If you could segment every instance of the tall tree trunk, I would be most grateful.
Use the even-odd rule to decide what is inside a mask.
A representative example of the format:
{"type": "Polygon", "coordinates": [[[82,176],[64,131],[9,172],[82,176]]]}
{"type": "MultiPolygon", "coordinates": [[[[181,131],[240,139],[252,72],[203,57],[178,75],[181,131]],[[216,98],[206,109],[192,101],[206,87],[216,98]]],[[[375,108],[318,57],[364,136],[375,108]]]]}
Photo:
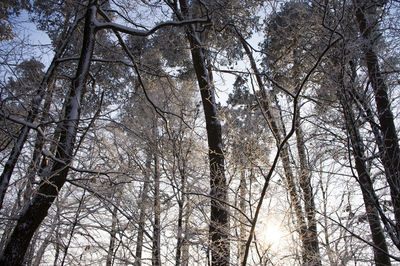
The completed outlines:
{"type": "MultiPolygon", "coordinates": [[[[182,254],[181,265],[184,266],[188,266],[189,264],[190,255],[189,254],[189,248],[190,246],[186,237],[186,231],[187,233],[190,229],[189,228],[189,212],[188,210],[189,206],[187,206],[184,222],[184,226],[185,236],[183,240],[182,247],[182,254]]],[[[188,203],[189,205],[189,200],[188,203]]]]}
{"type": "MultiPolygon", "coordinates": [[[[178,266],[182,265],[182,250],[186,240],[186,234],[184,231],[184,209],[186,196],[185,192],[186,188],[186,176],[185,171],[186,167],[185,163],[185,159],[182,160],[183,165],[181,166],[179,170],[180,176],[180,197],[178,200],[178,217],[177,240],[176,257],[176,261],[175,265],[178,266]]],[[[178,161],[181,158],[177,158],[178,161]]]]}
{"type": "Polygon", "coordinates": [[[183,222],[183,211],[184,203],[183,199],[180,199],[178,202],[178,216],[177,241],[176,256],[176,260],[175,265],[178,266],[182,265],[181,260],[182,247],[184,242],[183,222]]]}
{"type": "Polygon", "coordinates": [[[159,160],[157,152],[158,154],[157,148],[154,152],[154,214],[153,235],[152,258],[152,266],[161,266],[160,249],[161,249],[160,244],[160,235],[161,231],[160,216],[161,212],[160,199],[160,178],[158,160],[159,160]]]}
{"type": "Polygon", "coordinates": [[[144,237],[145,228],[146,214],[146,209],[148,208],[147,204],[148,204],[148,194],[150,178],[151,166],[151,161],[152,157],[151,153],[147,150],[147,155],[144,173],[145,178],[139,204],[140,211],[138,225],[138,230],[136,243],[135,262],[135,266],[139,266],[141,265],[142,253],[144,237]]]}
{"type": "Polygon", "coordinates": [[[369,172],[366,165],[364,148],[360,133],[357,126],[357,122],[354,116],[353,111],[349,97],[346,97],[346,93],[343,89],[340,93],[340,98],[342,106],[347,130],[350,141],[355,162],[355,166],[358,176],[357,180],[359,183],[361,188],[369,225],[371,232],[374,245],[374,257],[375,265],[382,266],[387,265],[391,265],[390,258],[388,255],[388,248],[386,243],[385,236],[380,221],[379,214],[377,209],[378,199],[375,193],[369,172]]]}
{"type": "Polygon", "coordinates": [[[309,254],[308,261],[305,265],[321,265],[321,261],[319,249],[319,244],[317,231],[316,212],[314,198],[311,181],[311,175],[310,166],[307,159],[304,139],[304,135],[302,129],[300,119],[300,108],[298,104],[297,116],[295,118],[295,125],[296,141],[298,153],[300,164],[300,186],[303,192],[304,203],[306,216],[307,220],[307,230],[305,238],[305,252],[309,254]]]}
{"type": "MultiPolygon", "coordinates": [[[[288,145],[285,145],[281,152],[281,158],[282,164],[284,171],[289,192],[290,201],[293,206],[295,214],[295,219],[297,226],[296,230],[298,231],[301,242],[302,265],[319,265],[317,264],[311,264],[315,255],[309,252],[311,248],[307,240],[308,230],[302,206],[301,205],[300,197],[296,187],[295,178],[291,166],[289,158],[290,154],[289,152],[288,145]]],[[[276,132],[277,135],[281,133],[276,132]]]]}
{"type": "Polygon", "coordinates": [[[69,27],[65,35],[65,37],[61,42],[60,46],[56,50],[55,55],[52,61],[35,94],[31,102],[31,106],[26,119],[27,125],[23,125],[19,132],[19,134],[7,161],[4,166],[3,171],[0,177],[0,209],[2,208],[3,202],[10,179],[17,162],[27,138],[30,131],[28,124],[32,124],[36,119],[38,115],[43,97],[46,95],[46,89],[49,83],[54,75],[55,70],[59,62],[58,59],[63,55],[69,41],[72,33],[75,27],[75,23],[69,27]]]}
{"type": "Polygon", "coordinates": [[[95,42],[95,25],[94,21],[96,13],[96,0],[90,0],[85,17],[85,23],[81,54],[76,75],[72,82],[72,86],[66,99],[67,103],[65,113],[65,118],[61,125],[61,133],[56,155],[57,160],[54,163],[50,173],[40,185],[38,192],[33,198],[30,203],[21,213],[18,219],[17,224],[0,258],[0,265],[21,265],[25,254],[34,233],[47,215],[48,210],[64,184],[66,180],[72,158],[80,114],[80,102],[84,93],[86,80],[89,70],[90,64],[95,42]]]}
{"type": "MultiPolygon", "coordinates": [[[[238,266],[242,260],[243,261],[244,256],[245,252],[246,240],[248,232],[247,228],[246,227],[246,220],[244,216],[246,212],[246,200],[247,190],[246,177],[246,173],[245,169],[242,169],[241,172],[239,188],[239,208],[240,210],[243,214],[240,214],[239,219],[239,231],[240,229],[239,238],[239,257],[238,266]]],[[[250,178],[254,178],[251,175],[250,178]]]]}
{"type": "Polygon", "coordinates": [[[367,13],[371,13],[370,16],[378,16],[376,9],[376,4],[372,1],[352,0],[355,7],[355,15],[363,41],[363,51],[368,71],[368,74],[374,93],[381,133],[383,137],[383,144],[385,149],[383,155],[383,164],[387,172],[387,179],[390,189],[396,224],[395,233],[400,240],[400,151],[397,134],[394,121],[394,117],[391,108],[391,102],[388,95],[388,89],[381,72],[376,49],[377,34],[375,31],[377,27],[377,19],[373,17],[372,21],[368,21],[367,13]]]}
{"type": "Polygon", "coordinates": [[[117,232],[116,227],[118,219],[117,216],[117,210],[118,212],[117,206],[114,206],[113,210],[112,211],[112,222],[111,226],[110,239],[109,248],[107,253],[106,266],[112,266],[113,262],[114,253],[115,247],[116,234],[117,232]]]}
{"type": "MultiPolygon", "coordinates": [[[[296,218],[297,228],[302,244],[302,257],[303,265],[319,265],[319,260],[317,259],[315,264],[308,264],[314,262],[314,258],[319,256],[308,252],[310,250],[315,250],[310,246],[310,242],[307,240],[308,230],[300,200],[299,194],[296,187],[294,176],[289,158],[290,154],[288,145],[283,145],[280,156],[285,175],[289,193],[290,200],[294,207],[296,218]]],[[[267,121],[274,136],[278,146],[280,145],[283,139],[283,134],[285,131],[282,123],[281,127],[279,127],[279,122],[270,109],[270,100],[267,94],[259,71],[253,56],[246,42],[241,35],[237,32],[238,37],[250,61],[251,67],[256,77],[262,99],[262,108],[266,115],[267,121]]],[[[246,264],[247,257],[246,253],[242,264],[246,264]]]]}
{"type": "MultiPolygon", "coordinates": [[[[300,165],[300,171],[299,182],[303,197],[306,217],[306,234],[304,237],[304,245],[303,249],[307,256],[305,256],[306,261],[302,261],[304,265],[317,266],[321,265],[321,260],[319,251],[319,247],[317,231],[316,214],[313,191],[311,181],[311,173],[310,166],[307,159],[305,142],[304,141],[304,135],[301,124],[300,110],[301,102],[299,98],[296,108],[297,115],[294,118],[297,151],[300,165]]],[[[296,92],[301,81],[300,78],[300,55],[298,49],[293,49],[293,79],[296,86],[296,92]]]]}
{"type": "MultiPolygon", "coordinates": [[[[358,109],[362,116],[366,118],[373,132],[374,138],[379,150],[379,157],[383,163],[384,159],[384,152],[385,148],[383,144],[383,141],[379,126],[375,121],[372,109],[368,102],[365,100],[366,95],[360,95],[359,91],[355,90],[354,86],[350,88],[351,98],[356,100],[358,109]]],[[[395,232],[395,223],[392,223],[390,218],[383,212],[379,212],[382,221],[386,229],[386,231],[392,240],[396,247],[400,249],[400,240],[395,232]]],[[[389,170],[384,164],[385,175],[389,177],[389,170]]],[[[356,68],[352,66],[352,71],[356,76],[356,68]]]]}
{"type": "MultiPolygon", "coordinates": [[[[204,46],[201,42],[198,34],[195,29],[194,25],[188,25],[186,28],[186,34],[190,44],[193,65],[196,75],[201,95],[205,118],[209,152],[210,176],[210,187],[211,209],[209,233],[211,241],[211,264],[214,266],[225,265],[229,265],[230,257],[229,228],[229,217],[228,208],[226,204],[228,187],[226,183],[224,157],[222,142],[222,137],[221,124],[217,114],[215,97],[213,83],[211,79],[212,75],[207,68],[204,46]]],[[[191,17],[187,0],[179,0],[182,16],[178,19],[190,19],[191,17]]]]}

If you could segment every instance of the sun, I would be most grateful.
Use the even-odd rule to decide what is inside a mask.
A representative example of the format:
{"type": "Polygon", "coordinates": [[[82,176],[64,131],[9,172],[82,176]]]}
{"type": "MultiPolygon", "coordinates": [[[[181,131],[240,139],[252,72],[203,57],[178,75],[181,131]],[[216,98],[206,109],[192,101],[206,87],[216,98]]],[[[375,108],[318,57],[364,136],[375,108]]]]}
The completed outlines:
{"type": "Polygon", "coordinates": [[[262,246],[266,249],[273,247],[275,248],[280,246],[282,238],[284,237],[284,235],[282,227],[277,223],[272,221],[268,221],[267,223],[262,224],[260,228],[259,229],[258,240],[262,246]]]}

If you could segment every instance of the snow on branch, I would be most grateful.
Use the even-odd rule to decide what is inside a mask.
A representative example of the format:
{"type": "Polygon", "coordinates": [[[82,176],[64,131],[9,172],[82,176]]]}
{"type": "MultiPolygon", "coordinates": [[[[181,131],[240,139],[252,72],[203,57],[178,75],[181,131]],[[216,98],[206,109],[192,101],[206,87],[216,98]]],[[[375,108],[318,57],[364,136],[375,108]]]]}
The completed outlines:
{"type": "Polygon", "coordinates": [[[106,29],[110,29],[128,34],[136,36],[148,36],[154,33],[161,28],[168,26],[183,26],[196,23],[207,23],[211,21],[208,19],[189,19],[191,20],[175,21],[169,21],[161,23],[157,25],[151,29],[146,31],[144,30],[139,30],[131,28],[126,26],[111,22],[100,22],[96,20],[95,19],[94,24],[96,28],[96,30],[106,29]]]}

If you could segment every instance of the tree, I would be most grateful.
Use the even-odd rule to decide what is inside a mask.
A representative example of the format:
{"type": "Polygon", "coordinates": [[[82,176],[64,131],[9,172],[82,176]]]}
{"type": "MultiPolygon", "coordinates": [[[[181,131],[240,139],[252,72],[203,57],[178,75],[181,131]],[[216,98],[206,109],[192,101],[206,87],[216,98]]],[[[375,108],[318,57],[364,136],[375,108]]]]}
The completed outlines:
{"type": "MultiPolygon", "coordinates": [[[[218,118],[212,74],[206,62],[207,58],[200,37],[196,31],[194,25],[189,25],[186,29],[187,38],[190,45],[193,64],[199,86],[206,123],[209,153],[210,174],[211,222],[210,226],[211,252],[211,261],[212,265],[225,265],[229,263],[229,257],[230,253],[229,246],[229,216],[227,206],[224,204],[227,200],[227,188],[224,165],[225,160],[223,151],[221,122],[218,118]]],[[[174,11],[180,20],[189,20],[193,18],[190,12],[191,7],[186,0],[179,1],[180,10],[176,6],[174,11]]]]}
{"type": "Polygon", "coordinates": [[[93,20],[96,12],[95,1],[90,1],[85,18],[85,29],[81,55],[75,77],[72,83],[72,87],[66,100],[65,121],[60,127],[61,131],[59,143],[57,148],[56,159],[49,175],[48,179],[43,182],[38,192],[33,198],[29,207],[24,209],[11,236],[0,259],[1,263],[5,265],[17,265],[21,264],[32,236],[42,221],[46,216],[49,208],[61,188],[65,183],[73,153],[80,112],[80,100],[84,93],[84,89],[88,73],[95,40],[95,28],[93,24],[93,20]]]}
{"type": "Polygon", "coordinates": [[[384,165],[387,179],[390,189],[396,223],[395,228],[394,227],[397,238],[400,238],[400,197],[399,193],[400,181],[399,177],[400,167],[400,150],[390,100],[388,94],[388,90],[381,72],[376,51],[376,44],[377,38],[375,38],[378,25],[377,15],[378,4],[370,2],[353,1],[356,19],[358,24],[360,33],[363,39],[362,47],[368,71],[368,75],[374,92],[375,99],[380,125],[380,129],[383,140],[384,149],[382,152],[382,161],[384,165]]]}

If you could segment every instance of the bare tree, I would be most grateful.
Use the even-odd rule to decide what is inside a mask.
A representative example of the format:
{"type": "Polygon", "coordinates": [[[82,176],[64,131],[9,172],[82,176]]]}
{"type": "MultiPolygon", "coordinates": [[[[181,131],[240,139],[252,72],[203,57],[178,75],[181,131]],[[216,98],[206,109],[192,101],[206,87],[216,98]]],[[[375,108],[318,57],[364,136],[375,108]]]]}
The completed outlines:
{"type": "Polygon", "coordinates": [[[380,130],[383,140],[384,151],[382,151],[382,162],[385,168],[385,173],[389,186],[393,205],[396,224],[394,229],[398,239],[400,239],[400,195],[399,191],[400,185],[400,151],[396,129],[394,121],[394,116],[392,112],[391,101],[388,94],[388,89],[381,72],[376,49],[377,33],[377,27],[379,27],[377,10],[380,6],[376,3],[372,1],[368,1],[364,2],[356,0],[353,2],[356,18],[359,28],[360,33],[363,39],[362,46],[364,57],[368,70],[368,75],[374,92],[378,118],[380,125],[380,130]]]}
{"type": "Polygon", "coordinates": [[[95,27],[93,23],[96,13],[96,1],[90,1],[85,18],[85,28],[82,49],[78,67],[70,92],[66,99],[65,121],[60,125],[61,133],[54,164],[48,177],[48,179],[43,181],[37,193],[33,198],[29,206],[23,210],[17,222],[17,224],[1,256],[0,260],[3,265],[21,265],[30,241],[34,233],[47,214],[47,212],[62,186],[64,185],[69,169],[68,165],[71,163],[74,147],[80,112],[80,101],[84,93],[86,80],[89,71],[90,61],[93,52],[95,40],[95,27]]]}

